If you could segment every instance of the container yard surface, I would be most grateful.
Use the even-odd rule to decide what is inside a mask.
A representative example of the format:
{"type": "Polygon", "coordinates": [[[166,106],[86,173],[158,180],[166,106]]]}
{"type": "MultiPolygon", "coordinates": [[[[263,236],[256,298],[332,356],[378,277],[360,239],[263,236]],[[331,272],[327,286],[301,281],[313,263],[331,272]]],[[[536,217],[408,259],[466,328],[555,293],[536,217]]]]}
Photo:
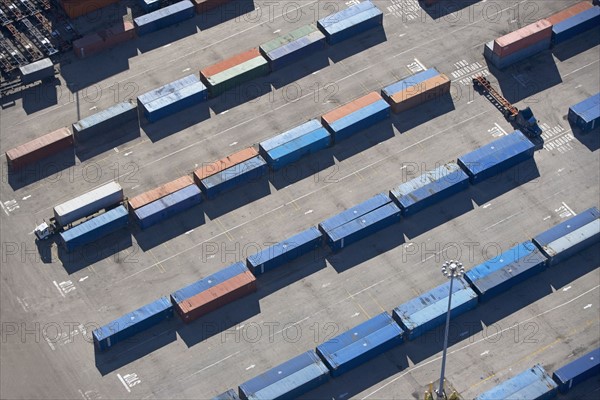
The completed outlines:
{"type": "MultiPolygon", "coordinates": [[[[445,3],[465,6],[445,15],[441,1],[428,8],[420,1],[374,0],[374,4],[384,13],[383,26],[322,50],[323,66],[310,56],[296,62],[280,74],[276,72],[206,101],[200,108],[140,128],[140,136],[81,161],[75,148],[11,173],[0,159],[0,326],[0,397],[10,399],[209,399],[238,386],[385,311],[390,311],[448,281],[439,271],[444,260],[458,257],[467,270],[593,207],[599,207],[600,158],[598,136],[573,133],[566,118],[569,107],[600,92],[600,48],[591,35],[579,35],[570,42],[516,64],[501,72],[489,66],[482,54],[483,44],[580,2],[576,0],[537,1],[534,14],[526,2],[455,1],[445,3]],[[530,106],[544,131],[532,160],[433,205],[334,254],[325,247],[257,277],[257,292],[185,325],[177,315],[99,354],[94,351],[92,330],[250,256],[375,196],[456,159],[515,130],[485,97],[472,93],[472,74],[483,74],[519,108],[530,106]],[[133,221],[123,233],[95,241],[91,247],[64,255],[52,238],[36,242],[32,230],[60,204],[116,179],[130,200],[222,158],[263,141],[431,67],[452,80],[451,104],[428,102],[413,111],[393,115],[376,126],[266,176],[263,185],[250,184],[179,214],[148,230],[140,230],[133,221]]],[[[334,13],[324,2],[257,2],[233,1],[184,22],[122,44],[82,60],[65,53],[58,85],[36,84],[11,97],[3,97],[0,112],[0,154],[86,117],[199,71],[334,13]]],[[[452,320],[446,377],[463,399],[472,399],[539,362],[550,373],[599,346],[600,249],[597,243],[452,320]]],[[[429,383],[439,379],[443,332],[439,327],[305,393],[300,399],[401,399],[421,397],[429,383]]],[[[581,398],[599,387],[593,378],[573,387],[568,396],[581,398]]],[[[95,32],[113,24],[119,5],[113,3],[106,24],[92,28],[95,32]]],[[[72,24],[82,26],[101,14],[93,13],[72,24]]],[[[123,0],[121,6],[137,5],[137,1],[123,0]]],[[[346,2],[334,2],[341,11],[346,2]]]]}

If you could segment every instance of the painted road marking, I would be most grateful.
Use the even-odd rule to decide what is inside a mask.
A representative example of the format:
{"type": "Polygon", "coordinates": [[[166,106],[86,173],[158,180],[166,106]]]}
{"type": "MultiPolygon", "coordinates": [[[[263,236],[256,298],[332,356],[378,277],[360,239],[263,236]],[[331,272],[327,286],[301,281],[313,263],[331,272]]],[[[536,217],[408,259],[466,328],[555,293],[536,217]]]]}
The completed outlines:
{"type": "Polygon", "coordinates": [[[563,288],[564,293],[565,292],[569,290],[569,288],[570,290],[572,286],[568,286],[568,287],[563,288]]]}
{"type": "Polygon", "coordinates": [[[307,215],[313,212],[312,208],[311,210],[306,211],[304,214],[307,215]]]}
{"type": "Polygon", "coordinates": [[[361,313],[358,312],[354,313],[352,316],[351,314],[351,318],[354,318],[360,315],[360,314],[361,313]]]}
{"type": "Polygon", "coordinates": [[[191,378],[197,374],[202,372],[214,366],[215,366],[228,359],[235,356],[241,352],[242,351],[238,351],[236,352],[231,354],[207,366],[206,366],[183,379],[180,381],[184,381],[187,380],[191,378]]]}
{"type": "Polygon", "coordinates": [[[131,151],[124,153],[125,158],[126,157],[133,153],[133,151],[131,151]]]}
{"type": "Polygon", "coordinates": [[[544,221],[551,218],[551,216],[549,215],[543,218],[544,221]]]}
{"type": "Polygon", "coordinates": [[[81,278],[80,277],[79,282],[82,282],[86,280],[86,278],[87,280],[89,276],[86,276],[81,278]]]}
{"type": "Polygon", "coordinates": [[[45,337],[46,342],[47,342],[50,347],[52,351],[55,351],[56,348],[55,347],[49,339],[50,338],[45,337]]]}
{"type": "Polygon", "coordinates": [[[60,293],[62,297],[65,297],[65,295],[61,289],[56,281],[53,281],[53,283],[57,289],[60,293]]]}
{"type": "Polygon", "coordinates": [[[131,391],[129,387],[124,380],[120,374],[117,374],[118,379],[119,379],[128,392],[130,393],[131,391]]]}
{"type": "Polygon", "coordinates": [[[484,351],[484,352],[479,355],[482,356],[489,354],[489,350],[488,350],[484,351]]]}
{"type": "Polygon", "coordinates": [[[576,215],[578,214],[576,213],[564,202],[562,202],[562,204],[571,214],[575,216],[576,215]]]}
{"type": "Polygon", "coordinates": [[[193,232],[195,230],[193,229],[190,230],[186,232],[185,231],[185,235],[187,235],[193,232]]]}
{"type": "Polygon", "coordinates": [[[182,72],[186,72],[190,70],[192,68],[187,68],[183,70],[182,71],[182,72]]]}
{"type": "Polygon", "coordinates": [[[325,288],[331,285],[331,283],[329,282],[324,284],[323,283],[322,288],[325,288]]]}
{"type": "Polygon", "coordinates": [[[247,371],[254,368],[255,366],[255,364],[253,364],[249,366],[246,368],[247,371]]]}
{"type": "Polygon", "coordinates": [[[6,209],[3,203],[1,202],[0,201],[0,206],[1,206],[3,211],[5,212],[8,217],[9,213],[6,209]]]}
{"type": "Polygon", "coordinates": [[[484,205],[481,207],[485,209],[491,206],[491,203],[488,203],[484,205]]]}
{"type": "Polygon", "coordinates": [[[583,307],[583,309],[587,309],[592,307],[592,304],[587,304],[587,305],[583,307]]]}
{"type": "Polygon", "coordinates": [[[26,200],[32,197],[32,195],[30,195],[23,197],[22,200],[26,200]]]}
{"type": "Polygon", "coordinates": [[[17,297],[17,300],[24,310],[26,312],[30,311],[29,310],[29,307],[25,300],[20,298],[21,297],[17,297]]]}

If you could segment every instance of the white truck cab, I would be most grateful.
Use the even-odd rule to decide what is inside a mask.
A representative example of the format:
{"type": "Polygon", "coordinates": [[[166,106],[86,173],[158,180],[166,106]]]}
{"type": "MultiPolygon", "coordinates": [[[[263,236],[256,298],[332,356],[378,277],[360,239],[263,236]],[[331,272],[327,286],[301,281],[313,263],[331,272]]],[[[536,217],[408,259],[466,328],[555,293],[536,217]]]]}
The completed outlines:
{"type": "Polygon", "coordinates": [[[43,240],[47,239],[52,233],[53,232],[51,227],[48,223],[44,221],[43,223],[39,225],[35,228],[34,232],[38,239],[43,240]]]}

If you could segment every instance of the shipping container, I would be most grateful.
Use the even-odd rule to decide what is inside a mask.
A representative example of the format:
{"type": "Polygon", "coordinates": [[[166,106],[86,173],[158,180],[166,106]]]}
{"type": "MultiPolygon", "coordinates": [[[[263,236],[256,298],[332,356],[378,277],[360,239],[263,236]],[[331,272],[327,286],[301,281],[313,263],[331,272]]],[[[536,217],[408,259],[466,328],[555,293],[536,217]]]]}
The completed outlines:
{"type": "Polygon", "coordinates": [[[150,12],[158,10],[160,7],[161,0],[138,0],[138,2],[143,10],[147,13],[150,12]]]}
{"type": "Polygon", "coordinates": [[[545,268],[547,259],[531,241],[527,241],[513,247],[505,252],[474,267],[465,273],[465,279],[477,293],[480,301],[486,301],[495,296],[499,295],[513,286],[541,272],[545,268]]]}
{"type": "Polygon", "coordinates": [[[76,56],[80,58],[85,58],[111,48],[120,43],[131,40],[135,37],[135,31],[133,23],[128,21],[123,21],[97,32],[91,33],[73,41],[73,49],[76,56]]]}
{"type": "Polygon", "coordinates": [[[123,200],[123,190],[117,182],[111,182],[54,207],[54,217],[57,223],[61,226],[66,226],[80,219],[91,215],[98,211],[112,206],[117,204],[123,200]]]}
{"type": "Polygon", "coordinates": [[[200,187],[204,195],[209,199],[213,199],[219,194],[250,182],[259,179],[267,173],[268,167],[264,159],[260,155],[253,158],[233,166],[207,178],[201,180],[200,187]]]}
{"type": "Polygon", "coordinates": [[[136,310],[129,313],[93,331],[93,340],[98,350],[103,351],[113,346],[117,343],[125,340],[143,331],[148,329],[173,316],[173,307],[166,296],[161,298],[136,310]]]}
{"type": "Polygon", "coordinates": [[[372,93],[322,116],[322,124],[331,132],[334,142],[338,142],[347,138],[390,117],[390,105],[385,101],[381,97],[378,93],[372,93]]]}
{"type": "Polygon", "coordinates": [[[68,148],[73,148],[73,136],[68,128],[62,128],[52,132],[7,151],[6,156],[9,169],[17,170],[25,166],[39,161],[45,158],[56,154],[68,148]]]}
{"type": "Polygon", "coordinates": [[[199,104],[207,99],[208,95],[207,89],[201,82],[197,82],[179,90],[150,102],[143,105],[144,115],[149,122],[155,122],[161,119],[172,115],[192,106],[199,104]]]}
{"type": "Polygon", "coordinates": [[[178,23],[193,17],[195,13],[194,5],[188,0],[184,0],[165,7],[153,12],[140,16],[134,19],[134,22],[137,35],[140,36],[148,34],[178,23]]]}
{"type": "Polygon", "coordinates": [[[399,93],[409,88],[417,85],[433,77],[441,75],[435,68],[431,68],[424,71],[419,72],[407,78],[401,80],[393,84],[387,86],[382,89],[381,92],[382,97],[389,103],[391,103],[391,96],[397,93],[399,93]]]}
{"type": "Polygon", "coordinates": [[[319,247],[322,243],[322,234],[316,227],[312,227],[285,240],[275,244],[259,252],[249,256],[246,261],[247,266],[252,273],[257,276],[291,261],[308,253],[319,247]]]}
{"type": "Polygon", "coordinates": [[[554,25],[559,23],[584,11],[592,8],[592,4],[587,1],[582,1],[561,11],[554,14],[546,18],[547,21],[554,26],[554,25]]]}
{"type": "Polygon", "coordinates": [[[217,174],[229,168],[258,156],[258,152],[254,147],[250,147],[241,150],[221,159],[202,166],[202,167],[194,171],[194,181],[199,187],[201,183],[201,180],[213,175],[217,174]]]}
{"type": "Polygon", "coordinates": [[[403,342],[403,331],[395,321],[388,314],[384,312],[335,337],[316,347],[317,354],[321,357],[333,377],[339,376],[377,356],[399,345],[403,342]]]}
{"type": "Polygon", "coordinates": [[[600,375],[600,348],[598,348],[576,359],[556,370],[553,374],[553,379],[558,385],[558,390],[562,393],[566,393],[573,387],[591,377],[600,375]]]}
{"type": "Polygon", "coordinates": [[[121,127],[131,121],[138,121],[138,115],[136,103],[132,100],[116,104],[106,109],[91,115],[76,122],[72,126],[76,142],[83,142],[99,136],[107,134],[121,127]]]}
{"type": "Polygon", "coordinates": [[[309,24],[293,31],[286,35],[279,37],[261,45],[259,48],[261,53],[268,62],[271,71],[275,71],[285,67],[303,58],[311,56],[316,52],[324,48],[325,44],[325,36],[317,28],[315,24],[309,24]]]}
{"type": "Polygon", "coordinates": [[[364,1],[346,9],[328,16],[328,17],[318,20],[317,25],[320,30],[326,35],[327,42],[331,45],[341,42],[370,29],[381,26],[383,22],[383,13],[370,1],[364,1]]]}
{"type": "Polygon", "coordinates": [[[600,212],[595,206],[583,212],[574,216],[563,222],[534,237],[533,241],[537,246],[548,258],[548,265],[552,265],[560,262],[576,254],[600,240],[600,212]]]}
{"type": "Polygon", "coordinates": [[[225,281],[215,285],[202,292],[195,295],[176,304],[175,307],[182,320],[186,323],[190,322],[219,308],[253,293],[257,290],[255,275],[247,271],[242,274],[237,275],[225,281]]]}
{"type": "Polygon", "coordinates": [[[596,107],[598,108],[593,108],[586,111],[579,115],[576,125],[580,128],[583,133],[591,132],[593,130],[597,130],[600,126],[600,107],[596,107]]]}
{"type": "MultiPolygon", "coordinates": [[[[231,389],[225,392],[218,395],[212,398],[212,400],[240,400],[240,398],[238,394],[235,390],[231,389]]],[[[199,0],[194,0],[197,1],[199,0]]]]}
{"type": "Polygon", "coordinates": [[[568,119],[570,123],[576,126],[584,133],[588,132],[600,126],[600,92],[570,107],[568,113],[568,119]]]}
{"type": "Polygon", "coordinates": [[[518,62],[522,61],[548,49],[551,44],[551,36],[523,49],[502,57],[493,52],[493,42],[490,42],[485,45],[484,55],[490,63],[499,69],[503,69],[518,62]]]}
{"type": "Polygon", "coordinates": [[[391,202],[385,205],[359,217],[325,233],[327,243],[333,251],[338,251],[349,245],[393,224],[400,220],[401,210],[395,203],[391,202]]]}
{"type": "Polygon", "coordinates": [[[555,45],[563,42],[583,33],[596,27],[600,26],[600,7],[595,6],[552,26],[552,43],[555,45]]]}
{"type": "Polygon", "coordinates": [[[499,57],[504,57],[516,52],[522,50],[540,42],[546,42],[552,35],[552,24],[544,19],[542,19],[505,35],[495,40],[493,50],[499,57]]]}
{"type": "Polygon", "coordinates": [[[259,153],[273,170],[278,170],[296,161],[309,154],[315,153],[331,145],[331,138],[328,131],[316,120],[312,120],[283,133],[260,143],[259,146],[259,153]]]}
{"type": "Polygon", "coordinates": [[[242,262],[237,262],[220,270],[213,274],[180,289],[170,295],[170,298],[173,305],[179,304],[185,300],[204,292],[211,288],[236,276],[244,274],[249,271],[245,264],[242,262]]]}
{"type": "Polygon", "coordinates": [[[72,42],[74,52],[76,56],[80,58],[84,58],[92,55],[98,53],[104,49],[104,42],[101,36],[96,32],[86,35],[72,42]]]}
{"type": "Polygon", "coordinates": [[[217,96],[230,89],[240,85],[253,79],[267,75],[270,71],[267,60],[261,55],[258,48],[254,48],[213,65],[200,71],[200,78],[207,87],[212,97],[217,96]]]}
{"type": "Polygon", "coordinates": [[[141,228],[144,229],[161,222],[191,208],[196,205],[200,204],[202,200],[200,189],[194,185],[190,185],[173,193],[163,197],[153,202],[143,206],[135,210],[134,214],[141,228]]]}
{"type": "MultiPolygon", "coordinates": [[[[425,293],[418,296],[394,309],[392,315],[394,319],[406,334],[409,340],[413,340],[427,332],[445,323],[446,315],[448,307],[448,299],[450,291],[450,281],[449,281],[425,293]]],[[[466,281],[462,278],[454,278],[452,286],[451,318],[455,318],[476,307],[478,302],[477,294],[471,289],[466,281]]]]}
{"type": "Polygon", "coordinates": [[[329,371],[313,350],[310,350],[283,363],[255,377],[240,385],[238,389],[240,398],[244,400],[292,400],[308,392],[325,383],[329,380],[329,371]]]}
{"type": "Polygon", "coordinates": [[[195,6],[196,12],[196,13],[201,14],[220,6],[229,2],[233,0],[192,0],[195,6]]]}
{"type": "Polygon", "coordinates": [[[521,131],[517,130],[471,152],[458,158],[457,161],[458,165],[469,175],[471,183],[475,184],[504,171],[513,166],[533,157],[535,146],[521,131]]]}
{"type": "Polygon", "coordinates": [[[425,102],[442,96],[450,91],[451,81],[445,74],[439,74],[404,90],[396,93],[391,96],[389,100],[393,113],[400,113],[415,107],[425,102]]]}
{"type": "Polygon", "coordinates": [[[52,61],[48,58],[44,58],[44,59],[19,67],[19,71],[21,76],[21,83],[25,84],[29,84],[38,81],[54,78],[54,66],[52,61]]]}
{"type": "Polygon", "coordinates": [[[186,187],[195,184],[190,176],[187,175],[167,183],[161,186],[143,193],[128,200],[130,210],[134,210],[153,202],[186,187]]]}
{"type": "Polygon", "coordinates": [[[579,114],[584,112],[592,108],[600,108],[600,92],[574,105],[569,108],[569,120],[571,120],[571,116],[570,113],[573,112],[579,114]]]}
{"type": "Polygon", "coordinates": [[[105,7],[112,4],[116,3],[120,0],[60,0],[60,4],[65,12],[69,17],[69,18],[74,19],[81,16],[95,11],[105,7]]]}
{"type": "Polygon", "coordinates": [[[60,243],[68,253],[77,248],[93,242],[119,230],[127,226],[128,222],[128,210],[122,205],[117,207],[99,215],[76,226],[60,233],[60,243]]]}
{"type": "Polygon", "coordinates": [[[332,217],[329,218],[319,224],[319,230],[323,233],[334,230],[334,229],[355,219],[359,218],[368,213],[392,202],[392,200],[384,193],[379,193],[373,197],[332,217]]]}
{"type": "Polygon", "coordinates": [[[461,191],[466,190],[469,186],[469,176],[455,163],[451,162],[421,175],[392,189],[389,194],[391,199],[401,208],[403,215],[411,215],[421,210],[447,198],[461,191]]]}
{"type": "Polygon", "coordinates": [[[186,87],[194,84],[200,82],[199,78],[195,74],[191,74],[184,77],[159,87],[142,94],[137,98],[138,102],[138,105],[142,106],[146,104],[168,95],[176,92],[186,87]]]}
{"type": "Polygon", "coordinates": [[[476,400],[546,400],[556,397],[557,391],[557,384],[553,381],[548,373],[538,363],[535,366],[510,379],[505,381],[484,393],[476,397],[476,400]]]}

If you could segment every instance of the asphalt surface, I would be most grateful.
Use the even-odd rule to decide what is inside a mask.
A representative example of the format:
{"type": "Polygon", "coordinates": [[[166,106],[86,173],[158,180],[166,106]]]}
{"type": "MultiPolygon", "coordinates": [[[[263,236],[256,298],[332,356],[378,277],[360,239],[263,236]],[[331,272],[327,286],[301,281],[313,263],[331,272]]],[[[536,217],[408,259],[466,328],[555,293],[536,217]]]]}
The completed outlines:
{"type": "MultiPolygon", "coordinates": [[[[566,119],[568,107],[600,91],[598,29],[504,71],[489,70],[481,52],[485,42],[562,9],[576,1],[466,2],[461,10],[442,16],[425,12],[416,1],[375,1],[385,14],[384,27],[323,50],[314,57],[155,124],[121,128],[122,137],[93,143],[19,174],[9,174],[2,159],[0,230],[2,243],[0,397],[4,399],[210,398],[364,321],[444,282],[439,266],[448,258],[460,259],[467,269],[590,207],[599,206],[600,134],[575,135],[566,119]],[[185,326],[177,317],[99,355],[91,343],[92,329],[313,225],[342,210],[487,143],[513,129],[487,99],[471,90],[470,75],[485,74],[517,107],[531,106],[545,132],[532,162],[525,163],[332,255],[323,249],[259,278],[259,292],[185,326]],[[64,254],[51,240],[36,244],[32,232],[37,223],[51,216],[53,206],[116,178],[129,198],[193,171],[197,167],[265,139],[430,66],[452,78],[452,94],[393,118],[277,173],[201,205],[144,232],[133,226],[72,254],[64,254]]],[[[258,2],[253,12],[201,17],[134,41],[86,61],[64,58],[59,84],[33,87],[1,100],[1,152],[114,104],[186,75],[331,13],[331,3],[258,2]]],[[[600,249],[597,245],[452,321],[446,378],[463,398],[471,398],[538,362],[551,371],[600,344],[600,249]]],[[[437,330],[413,342],[409,342],[320,387],[302,398],[419,399],[430,383],[439,379],[443,331],[437,330]]],[[[596,377],[575,392],[582,398],[598,398],[600,383],[596,377]]]]}

